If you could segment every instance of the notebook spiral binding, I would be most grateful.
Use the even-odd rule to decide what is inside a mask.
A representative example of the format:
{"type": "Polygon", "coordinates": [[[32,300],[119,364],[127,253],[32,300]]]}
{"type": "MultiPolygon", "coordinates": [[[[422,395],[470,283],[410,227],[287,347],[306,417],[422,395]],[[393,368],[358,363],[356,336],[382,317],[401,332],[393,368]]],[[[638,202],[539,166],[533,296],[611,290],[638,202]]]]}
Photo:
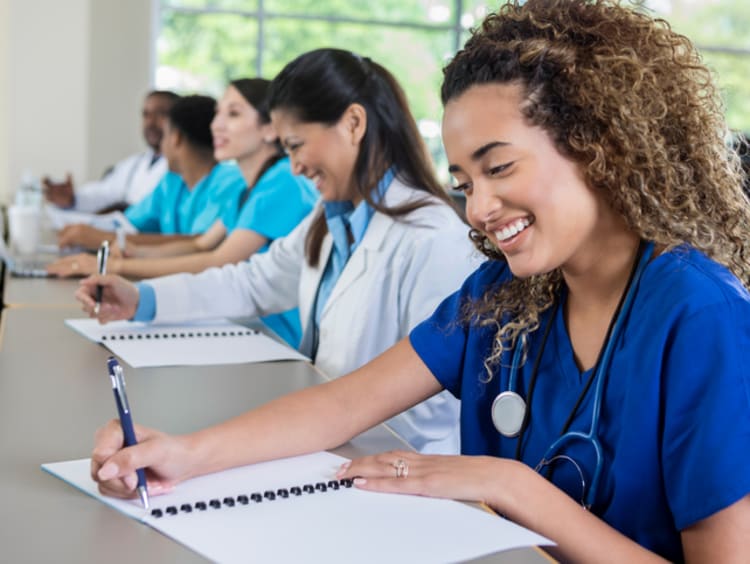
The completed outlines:
{"type": "Polygon", "coordinates": [[[242,494],[235,497],[224,497],[221,501],[217,498],[207,501],[197,501],[193,503],[184,503],[179,506],[171,505],[164,508],[154,508],[151,512],[151,516],[155,518],[161,518],[167,515],[174,516],[180,513],[191,513],[195,511],[205,511],[209,508],[217,509],[233,507],[237,505],[247,505],[252,502],[258,504],[265,500],[271,501],[320,492],[324,493],[331,490],[335,491],[344,488],[352,488],[353,480],[348,478],[337,480],[331,480],[327,482],[318,482],[314,484],[307,484],[274,490],[267,490],[262,493],[256,492],[249,494],[242,494]]]}
{"type": "Polygon", "coordinates": [[[134,333],[124,333],[105,335],[101,337],[101,341],[157,339],[198,338],[211,337],[236,337],[256,335],[260,333],[257,330],[246,329],[242,330],[226,330],[218,331],[214,330],[198,331],[162,332],[134,333]]]}

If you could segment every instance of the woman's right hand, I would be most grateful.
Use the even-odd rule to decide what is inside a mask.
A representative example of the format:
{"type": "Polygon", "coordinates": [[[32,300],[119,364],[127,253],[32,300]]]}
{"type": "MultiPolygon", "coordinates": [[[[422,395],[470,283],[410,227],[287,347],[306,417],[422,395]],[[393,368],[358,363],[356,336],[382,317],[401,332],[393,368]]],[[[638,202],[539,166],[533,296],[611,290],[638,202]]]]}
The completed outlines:
{"type": "Polygon", "coordinates": [[[110,274],[106,275],[95,274],[82,280],[78,289],[75,294],[76,299],[82,304],[82,309],[91,317],[97,317],[101,323],[117,320],[131,319],[135,314],[139,301],[139,292],[137,287],[132,283],[119,276],[110,274]],[[97,288],[98,284],[102,286],[102,299],[98,315],[94,313],[97,288]]]}
{"type": "Polygon", "coordinates": [[[97,431],[91,459],[91,476],[103,494],[120,498],[129,498],[136,497],[137,478],[136,469],[146,468],[148,495],[158,495],[170,492],[175,485],[188,477],[189,457],[189,449],[185,438],[172,436],[147,428],[136,425],[134,430],[139,444],[124,448],[123,435],[119,420],[114,419],[97,431]]]}

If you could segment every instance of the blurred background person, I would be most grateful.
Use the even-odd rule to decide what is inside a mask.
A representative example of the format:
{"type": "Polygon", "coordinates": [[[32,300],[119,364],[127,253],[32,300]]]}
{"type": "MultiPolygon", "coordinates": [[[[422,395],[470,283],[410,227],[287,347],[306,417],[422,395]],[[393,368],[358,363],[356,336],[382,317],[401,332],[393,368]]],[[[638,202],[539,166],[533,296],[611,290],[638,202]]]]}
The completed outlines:
{"type": "MultiPolygon", "coordinates": [[[[169,171],[150,194],[139,203],[129,206],[124,213],[125,217],[139,233],[126,236],[134,242],[148,244],[161,243],[171,239],[193,237],[207,231],[225,210],[227,205],[239,206],[239,199],[246,189],[246,183],[237,165],[233,163],[218,163],[214,157],[211,124],[215,113],[216,101],[210,96],[192,95],[180,98],[173,105],[165,122],[161,150],[168,164],[169,171]]],[[[92,249],[97,248],[105,239],[114,244],[117,233],[82,224],[68,225],[57,234],[59,247],[76,246],[92,249]]]]}
{"type": "MultiPolygon", "coordinates": [[[[255,253],[265,252],[272,241],[291,232],[312,210],[319,193],[307,178],[292,173],[289,159],[284,153],[271,122],[267,107],[267,96],[271,81],[257,78],[232,81],[219,102],[211,126],[214,148],[214,157],[218,160],[235,160],[247,184],[239,205],[232,199],[225,201],[225,210],[207,232],[195,238],[152,245],[127,244],[127,257],[115,246],[106,271],[134,278],[143,278],[182,272],[198,273],[208,268],[247,260],[255,253]]],[[[263,317],[263,321],[292,346],[297,347],[302,333],[298,313],[295,308],[288,311],[263,317]]],[[[50,272],[60,276],[80,276],[96,273],[96,258],[88,253],[62,258],[48,268],[50,272]]]]}
{"type": "Polygon", "coordinates": [[[153,190],[167,171],[167,162],[161,157],[160,145],[163,134],[164,121],[171,107],[178,95],[170,91],[156,90],[148,93],[144,99],[142,111],[142,132],[149,149],[129,156],[115,164],[101,179],[88,182],[78,187],[74,186],[72,176],[69,172],[63,182],[55,182],[48,177],[42,179],[45,198],[51,203],[61,208],[87,212],[103,212],[117,209],[122,210],[128,206],[139,202],[153,190]]]}

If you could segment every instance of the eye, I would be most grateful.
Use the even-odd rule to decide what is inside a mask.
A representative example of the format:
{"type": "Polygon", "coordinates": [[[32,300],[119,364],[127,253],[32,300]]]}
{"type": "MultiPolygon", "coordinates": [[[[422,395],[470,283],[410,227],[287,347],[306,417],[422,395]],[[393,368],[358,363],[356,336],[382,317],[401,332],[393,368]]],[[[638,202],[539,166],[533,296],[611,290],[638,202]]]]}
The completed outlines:
{"type": "Polygon", "coordinates": [[[284,149],[287,154],[291,154],[297,150],[298,148],[302,146],[302,143],[288,143],[284,144],[284,149]]]}
{"type": "Polygon", "coordinates": [[[470,190],[471,186],[472,186],[470,182],[464,182],[462,183],[456,184],[452,186],[452,190],[461,192],[465,192],[468,190],[470,190]]]}
{"type": "Polygon", "coordinates": [[[510,162],[494,167],[490,167],[488,171],[488,175],[492,177],[497,176],[501,174],[507,170],[514,162],[510,162]]]}

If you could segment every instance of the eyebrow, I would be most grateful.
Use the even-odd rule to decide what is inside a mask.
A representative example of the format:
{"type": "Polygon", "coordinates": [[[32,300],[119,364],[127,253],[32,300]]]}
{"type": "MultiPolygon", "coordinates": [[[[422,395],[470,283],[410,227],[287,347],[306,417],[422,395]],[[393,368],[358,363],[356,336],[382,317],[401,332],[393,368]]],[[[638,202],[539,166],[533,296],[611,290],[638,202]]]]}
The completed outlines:
{"type": "MultiPolygon", "coordinates": [[[[482,146],[473,152],[470,157],[472,161],[476,161],[480,159],[488,152],[493,149],[497,147],[503,147],[511,144],[507,142],[498,141],[494,141],[486,144],[482,146]]],[[[450,165],[448,169],[450,173],[460,170],[460,167],[457,165],[450,165]]]]}

